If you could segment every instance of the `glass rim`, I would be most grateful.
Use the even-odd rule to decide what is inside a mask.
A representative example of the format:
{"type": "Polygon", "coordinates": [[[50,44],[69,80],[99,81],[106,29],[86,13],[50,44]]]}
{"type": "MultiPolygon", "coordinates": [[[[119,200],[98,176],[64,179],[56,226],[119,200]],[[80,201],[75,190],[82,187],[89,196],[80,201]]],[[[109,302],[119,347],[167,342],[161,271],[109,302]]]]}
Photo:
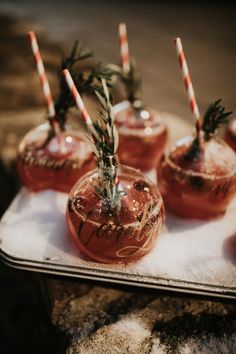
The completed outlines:
{"type": "MultiPolygon", "coordinates": [[[[117,169],[120,169],[118,168],[132,170],[135,172],[138,172],[143,174],[145,178],[146,179],[147,179],[149,184],[156,186],[154,187],[158,187],[158,185],[151,181],[151,179],[145,174],[142,171],[135,168],[131,166],[123,164],[119,162],[119,159],[117,159],[118,164],[117,165],[117,169]]],[[[83,180],[87,178],[90,174],[93,175],[91,174],[97,173],[98,175],[98,167],[95,168],[89,171],[81,177],[78,180],[73,187],[72,186],[71,193],[72,193],[74,189],[78,184],[83,182],[83,180]]],[[[116,157],[116,154],[115,155],[116,157]]]]}
{"type": "Polygon", "coordinates": [[[150,137],[158,135],[163,132],[167,130],[167,126],[166,122],[159,111],[153,108],[148,108],[147,111],[153,112],[153,116],[158,116],[160,120],[160,124],[159,124],[155,127],[150,127],[153,131],[149,134],[145,134],[144,132],[145,128],[140,129],[121,126],[120,127],[118,123],[116,123],[116,115],[123,111],[124,111],[131,106],[130,102],[127,100],[125,100],[113,106],[114,113],[116,126],[120,134],[125,135],[130,135],[144,137],[150,137]]]}
{"type": "MultiPolygon", "coordinates": [[[[50,125],[48,121],[41,123],[33,127],[29,130],[26,133],[23,137],[22,140],[31,132],[35,130],[43,131],[41,132],[47,131],[48,128],[50,128],[50,125]]],[[[83,138],[83,135],[87,132],[82,132],[77,129],[74,129],[68,124],[65,125],[65,130],[61,131],[62,134],[71,133],[75,135],[77,135],[82,138],[83,138]]]]}
{"type": "Polygon", "coordinates": [[[189,177],[199,177],[203,178],[207,180],[221,180],[227,178],[236,177],[236,165],[232,172],[224,175],[219,176],[215,175],[210,175],[205,173],[193,171],[194,170],[185,170],[181,167],[174,163],[170,158],[169,153],[167,153],[163,156],[165,156],[165,160],[172,168],[181,173],[189,177]]]}
{"type": "MultiPolygon", "coordinates": [[[[88,172],[80,178],[79,179],[72,188],[69,194],[69,196],[68,200],[71,199],[70,197],[71,193],[73,196],[74,191],[78,188],[78,184],[81,185],[88,178],[93,175],[98,175],[98,168],[96,168],[88,172]]],[[[148,183],[157,188],[159,195],[159,199],[157,205],[154,210],[155,211],[157,207],[161,210],[161,206],[163,206],[163,200],[160,192],[158,188],[158,185],[154,184],[149,178],[148,176],[144,175],[145,179],[147,179],[148,183]]],[[[133,221],[132,223],[123,224],[120,226],[130,227],[134,227],[134,225],[137,225],[141,222],[137,221],[133,221]]],[[[118,164],[118,167],[132,170],[137,171],[136,169],[130,166],[125,165],[121,164],[118,164]]],[[[86,219],[86,215],[82,213],[75,209],[74,208],[74,212],[78,215],[86,219]]],[[[93,221],[88,218],[86,221],[97,225],[102,225],[101,223],[94,221],[93,221]]],[[[148,220],[153,216],[153,212],[148,218],[147,220],[148,220]]],[[[116,225],[115,223],[114,226],[116,225]]]]}
{"type": "MultiPolygon", "coordinates": [[[[26,143],[27,139],[33,132],[37,132],[38,131],[39,133],[46,134],[49,128],[50,128],[50,124],[47,122],[45,122],[33,127],[28,131],[26,133],[22,138],[18,146],[18,151],[21,151],[22,149],[22,145],[26,143]]],[[[66,134],[70,134],[81,139],[84,143],[85,141],[83,137],[85,135],[81,132],[77,132],[77,131],[72,129],[70,126],[66,125],[66,126],[69,129],[65,129],[65,131],[60,132],[64,135],[66,134]]]]}

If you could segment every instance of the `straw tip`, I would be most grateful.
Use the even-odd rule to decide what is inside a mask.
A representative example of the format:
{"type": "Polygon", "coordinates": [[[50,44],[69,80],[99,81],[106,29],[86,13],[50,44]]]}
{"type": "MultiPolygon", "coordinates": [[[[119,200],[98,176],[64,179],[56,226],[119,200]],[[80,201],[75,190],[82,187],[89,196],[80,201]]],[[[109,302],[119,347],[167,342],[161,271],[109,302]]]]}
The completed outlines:
{"type": "Polygon", "coordinates": [[[175,39],[174,37],[174,43],[177,43],[175,42],[180,41],[180,37],[176,37],[175,39]]]}
{"type": "Polygon", "coordinates": [[[126,24],[123,22],[122,21],[119,25],[119,31],[124,32],[126,32],[126,24]]]}
{"type": "Polygon", "coordinates": [[[62,72],[65,78],[71,75],[70,74],[70,73],[68,69],[64,69],[63,71],[62,69],[62,72]]]}
{"type": "Polygon", "coordinates": [[[35,32],[33,31],[28,31],[27,35],[29,36],[27,37],[33,38],[31,37],[35,37],[35,32]]]}

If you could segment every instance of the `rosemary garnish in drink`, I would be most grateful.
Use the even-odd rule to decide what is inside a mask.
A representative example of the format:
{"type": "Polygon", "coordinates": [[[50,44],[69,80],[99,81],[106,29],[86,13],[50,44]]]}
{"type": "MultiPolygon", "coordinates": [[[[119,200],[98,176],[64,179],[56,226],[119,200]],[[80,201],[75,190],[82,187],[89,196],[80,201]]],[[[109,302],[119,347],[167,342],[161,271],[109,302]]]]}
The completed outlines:
{"type": "Polygon", "coordinates": [[[118,146],[118,133],[114,123],[114,115],[112,109],[111,99],[105,79],[101,77],[101,87],[97,86],[95,92],[100,102],[102,109],[99,114],[98,120],[93,123],[92,129],[88,129],[89,135],[85,136],[96,157],[98,166],[99,182],[96,192],[99,194],[102,200],[104,209],[113,214],[116,210],[120,208],[120,201],[123,194],[125,193],[119,189],[119,185],[117,182],[117,166],[118,164],[115,156],[118,146]]]}
{"type": "Polygon", "coordinates": [[[121,73],[121,79],[125,86],[128,98],[128,99],[132,105],[133,105],[134,109],[139,110],[142,108],[141,93],[142,89],[142,85],[140,73],[137,67],[137,65],[136,61],[133,57],[130,61],[130,68],[129,72],[125,73],[123,70],[121,73]]]}
{"type": "Polygon", "coordinates": [[[76,86],[81,94],[90,94],[94,93],[95,88],[97,81],[103,77],[109,80],[112,74],[110,70],[101,66],[101,63],[99,63],[93,68],[86,72],[85,72],[80,69],[75,70],[75,64],[83,60],[88,59],[93,57],[93,53],[90,51],[84,51],[82,45],[76,40],[68,57],[62,54],[61,64],[59,70],[59,75],[60,79],[59,86],[60,88],[58,97],[55,106],[56,113],[56,117],[59,123],[61,130],[65,130],[66,116],[68,109],[75,106],[75,101],[71,95],[67,85],[64,78],[61,73],[64,69],[68,69],[71,73],[76,86]]]}
{"type": "Polygon", "coordinates": [[[142,84],[140,72],[139,72],[135,58],[131,58],[130,61],[130,70],[126,73],[120,66],[113,64],[109,64],[108,66],[111,70],[113,74],[120,78],[123,83],[124,83],[127,96],[127,97],[137,114],[137,118],[140,115],[138,114],[143,107],[142,100],[141,101],[142,91],[142,84]]]}
{"type": "Polygon", "coordinates": [[[209,141],[213,137],[220,125],[228,123],[230,119],[229,116],[232,112],[225,112],[225,108],[220,104],[222,99],[218,99],[213,103],[210,104],[203,117],[200,134],[197,134],[188,152],[185,157],[185,159],[189,160],[197,159],[200,155],[201,145],[200,140],[202,137],[204,141],[209,141]]]}
{"type": "Polygon", "coordinates": [[[82,45],[77,41],[75,41],[70,53],[67,57],[62,52],[61,62],[60,66],[58,70],[59,76],[59,94],[55,103],[56,119],[58,120],[61,130],[65,130],[66,115],[69,108],[75,105],[74,101],[71,96],[67,85],[61,73],[62,70],[67,69],[74,73],[72,75],[77,77],[77,84],[80,88],[82,82],[84,86],[83,79],[83,73],[79,73],[79,75],[75,75],[74,71],[74,67],[76,63],[85,59],[90,58],[94,55],[91,52],[83,50],[82,45]]]}
{"type": "Polygon", "coordinates": [[[227,117],[233,112],[225,112],[225,107],[224,107],[220,104],[222,99],[218,99],[218,100],[211,104],[210,105],[204,115],[203,120],[202,126],[201,128],[204,133],[204,138],[205,140],[209,140],[219,127],[220,125],[225,124],[229,122],[229,118],[227,117]]]}

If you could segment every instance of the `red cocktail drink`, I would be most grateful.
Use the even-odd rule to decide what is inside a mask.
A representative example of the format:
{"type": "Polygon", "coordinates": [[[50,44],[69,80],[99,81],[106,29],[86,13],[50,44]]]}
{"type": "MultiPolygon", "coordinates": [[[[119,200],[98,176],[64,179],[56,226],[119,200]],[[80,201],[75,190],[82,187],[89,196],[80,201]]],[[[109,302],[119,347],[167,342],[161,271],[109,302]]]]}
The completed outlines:
{"type": "Polygon", "coordinates": [[[187,218],[208,219],[225,213],[226,209],[236,192],[236,157],[234,152],[224,141],[219,138],[213,137],[207,142],[201,137],[198,149],[193,153],[193,137],[186,137],[178,142],[162,160],[158,169],[158,176],[159,186],[166,206],[170,211],[179,216],[187,218]]]}
{"type": "Polygon", "coordinates": [[[118,155],[122,164],[128,165],[146,172],[156,167],[158,164],[165,148],[167,141],[167,128],[163,120],[157,111],[153,110],[147,110],[143,109],[139,111],[135,111],[131,105],[127,106],[124,102],[114,107],[115,111],[115,120],[119,133],[119,142],[118,155]]]}
{"type": "Polygon", "coordinates": [[[64,131],[55,136],[51,137],[49,133],[49,128],[48,124],[43,124],[29,132],[23,139],[19,146],[17,163],[19,175],[24,186],[33,191],[38,191],[46,189],[52,189],[64,192],[69,192],[77,180],[86,173],[95,167],[95,161],[88,146],[77,133],[70,131],[64,131]]]}
{"type": "Polygon", "coordinates": [[[162,198],[157,187],[140,172],[132,168],[125,166],[117,166],[116,188],[122,195],[118,207],[114,208],[109,208],[109,201],[102,199],[98,191],[100,182],[99,171],[95,170],[82,177],[73,188],[70,194],[67,209],[67,222],[70,233],[81,251],[90,258],[97,261],[105,263],[126,263],[135,261],[150,252],[154,246],[161,229],[164,219],[164,211],[162,198]]]}

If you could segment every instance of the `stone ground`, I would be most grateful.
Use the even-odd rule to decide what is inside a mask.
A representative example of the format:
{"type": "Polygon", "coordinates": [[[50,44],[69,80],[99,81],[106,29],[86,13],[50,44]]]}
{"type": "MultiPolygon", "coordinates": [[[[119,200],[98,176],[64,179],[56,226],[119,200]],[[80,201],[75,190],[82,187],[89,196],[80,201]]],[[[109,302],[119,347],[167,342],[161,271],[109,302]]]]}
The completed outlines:
{"type": "MultiPolygon", "coordinates": [[[[111,354],[142,354],[211,353],[234,354],[236,350],[236,305],[230,302],[209,301],[202,298],[188,297],[166,294],[160,292],[108,286],[103,284],[42,276],[9,268],[1,263],[0,270],[0,354],[52,353],[111,354]]],[[[0,58],[1,69],[0,76],[1,83],[0,94],[0,187],[1,192],[0,213],[2,214],[9,204],[19,187],[15,169],[16,148],[22,136],[32,127],[42,122],[43,110],[43,100],[37,76],[35,72],[25,32],[29,27],[29,23],[23,23],[0,15],[1,30],[0,39],[2,54],[0,58]]],[[[55,69],[58,62],[57,46],[42,34],[39,38],[45,63],[52,87],[56,88],[55,69]]],[[[230,102],[234,102],[230,93],[226,98],[230,102]]]]}
{"type": "Polygon", "coordinates": [[[197,354],[201,353],[210,354],[234,354],[236,350],[236,309],[235,304],[216,301],[207,301],[202,298],[186,297],[173,294],[169,295],[154,291],[120,287],[112,287],[99,284],[77,282],[68,280],[48,279],[46,283],[52,303],[52,320],[55,326],[61,330],[67,337],[69,345],[67,349],[67,354],[134,354],[138,353],[147,354],[188,354],[192,353],[197,354]]]}

